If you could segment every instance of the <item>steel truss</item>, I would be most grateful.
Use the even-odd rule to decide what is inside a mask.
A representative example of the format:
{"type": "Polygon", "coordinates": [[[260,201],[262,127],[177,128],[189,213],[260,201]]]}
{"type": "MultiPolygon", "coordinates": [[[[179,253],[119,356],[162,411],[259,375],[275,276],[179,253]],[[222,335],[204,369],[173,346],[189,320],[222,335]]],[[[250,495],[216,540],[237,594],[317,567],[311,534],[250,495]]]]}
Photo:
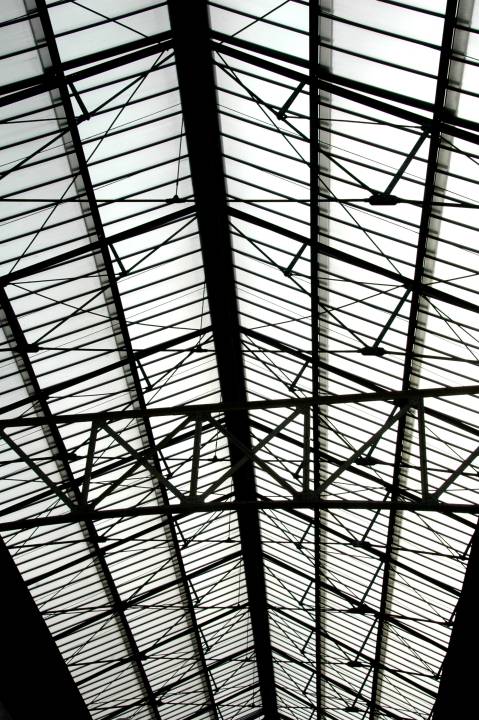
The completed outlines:
{"type": "Polygon", "coordinates": [[[443,720],[460,696],[470,699],[472,681],[461,663],[468,632],[476,633],[474,612],[479,441],[477,295],[467,278],[479,272],[469,239],[474,237],[478,176],[460,162],[477,163],[479,124],[460,98],[479,99],[467,76],[476,63],[468,54],[474,3],[446,0],[444,11],[414,10],[405,3],[385,2],[390,12],[416,13],[437,29],[428,41],[340,14],[333,1],[284,3],[261,17],[221,2],[146,2],[114,18],[76,3],[25,0],[25,15],[1,20],[0,32],[19,26],[27,43],[2,59],[30,57],[33,66],[0,87],[4,159],[0,176],[0,201],[6,227],[0,281],[0,346],[4,383],[0,421],[0,572],[10,575],[11,595],[3,598],[2,624],[12,664],[2,674],[0,699],[15,720],[31,715],[31,706],[13,682],[22,661],[7,616],[21,606],[32,638],[24,647],[34,671],[36,644],[44,645],[49,660],[36,685],[44,715],[113,720],[128,715],[139,720],[308,720],[332,718],[443,720]],[[336,40],[343,28],[428,49],[438,61],[436,70],[410,68],[407,57],[382,59],[336,40]],[[434,90],[420,96],[383,81],[389,71],[424,78],[434,90]],[[336,66],[341,55],[380,68],[366,80],[336,66]],[[47,682],[54,682],[60,701],[48,706],[47,682]],[[249,24],[272,33],[252,42],[249,24]],[[298,12],[282,19],[281,5],[298,12]]]}

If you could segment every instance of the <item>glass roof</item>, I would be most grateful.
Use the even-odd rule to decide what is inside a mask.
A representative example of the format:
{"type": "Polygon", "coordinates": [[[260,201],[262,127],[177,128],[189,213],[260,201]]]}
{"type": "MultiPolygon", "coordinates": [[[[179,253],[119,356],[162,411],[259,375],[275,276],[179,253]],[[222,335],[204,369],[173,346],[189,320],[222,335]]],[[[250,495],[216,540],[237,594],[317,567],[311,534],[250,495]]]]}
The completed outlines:
{"type": "Polygon", "coordinates": [[[221,0],[196,2],[141,0],[5,0],[0,6],[2,82],[0,96],[0,370],[0,533],[93,720],[254,720],[346,720],[353,711],[362,719],[430,720],[433,714],[479,510],[477,501],[479,356],[475,190],[479,181],[478,126],[479,9],[473,2],[366,0],[221,0]]]}

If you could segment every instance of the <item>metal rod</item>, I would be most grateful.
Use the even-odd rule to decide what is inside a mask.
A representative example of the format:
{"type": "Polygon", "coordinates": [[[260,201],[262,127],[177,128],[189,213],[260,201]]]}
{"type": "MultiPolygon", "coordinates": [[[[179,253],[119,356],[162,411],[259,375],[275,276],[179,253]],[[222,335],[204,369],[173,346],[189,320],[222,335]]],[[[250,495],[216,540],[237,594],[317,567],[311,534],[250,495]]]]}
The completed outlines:
{"type": "MultiPolygon", "coordinates": [[[[199,415],[208,416],[215,413],[238,413],[262,409],[285,408],[296,408],[300,410],[317,402],[318,406],[334,406],[348,404],[386,402],[414,404],[419,398],[440,398],[479,394],[479,384],[452,387],[439,387],[393,391],[385,390],[376,392],[352,393],[333,395],[321,395],[315,401],[312,397],[306,398],[286,398],[266,401],[205,403],[204,405],[176,406],[165,408],[149,408],[135,410],[88,412],[69,414],[58,413],[54,415],[57,425],[90,422],[107,423],[125,419],[176,416],[189,417],[199,415]]],[[[30,417],[0,418],[0,427],[32,427],[49,424],[49,420],[44,416],[30,417]]]]}
{"type": "Polygon", "coordinates": [[[427,136],[428,132],[422,132],[409,154],[406,157],[400,167],[395,174],[388,185],[383,194],[388,196],[402,177],[405,171],[419,150],[427,136]]]}
{"type": "Polygon", "coordinates": [[[329,476],[329,478],[322,482],[319,489],[322,492],[328,487],[346,470],[372,445],[376,445],[378,441],[384,434],[391,427],[411,409],[408,403],[396,413],[389,417],[387,421],[383,424],[379,430],[375,433],[356,450],[346,461],[329,476]]]}
{"type": "Polygon", "coordinates": [[[191,473],[190,486],[190,496],[192,500],[197,497],[199,468],[201,446],[202,424],[202,419],[198,416],[195,421],[195,428],[193,449],[191,473]]]}
{"type": "Polygon", "coordinates": [[[419,399],[417,410],[418,420],[418,427],[419,443],[420,459],[421,487],[422,497],[426,498],[428,495],[428,478],[427,455],[427,447],[425,426],[424,407],[423,399],[419,399]]]}
{"type": "Polygon", "coordinates": [[[212,501],[207,503],[187,500],[181,503],[161,504],[148,506],[122,507],[100,510],[90,509],[80,505],[74,512],[42,517],[31,517],[0,522],[0,532],[11,530],[76,523],[88,519],[95,520],[150,516],[168,516],[187,515],[193,513],[207,513],[228,512],[251,508],[259,511],[272,509],[277,510],[312,509],[316,507],[325,510],[369,510],[435,513],[445,514],[454,513],[462,515],[479,515],[479,503],[441,502],[432,499],[418,500],[357,500],[316,498],[310,494],[306,496],[299,494],[290,499],[282,500],[259,499],[255,501],[237,500],[212,501]]]}
{"type": "Polygon", "coordinates": [[[475,450],[471,452],[465,460],[459,465],[436,491],[430,495],[431,499],[438,499],[450,486],[479,455],[479,445],[475,450]]]}

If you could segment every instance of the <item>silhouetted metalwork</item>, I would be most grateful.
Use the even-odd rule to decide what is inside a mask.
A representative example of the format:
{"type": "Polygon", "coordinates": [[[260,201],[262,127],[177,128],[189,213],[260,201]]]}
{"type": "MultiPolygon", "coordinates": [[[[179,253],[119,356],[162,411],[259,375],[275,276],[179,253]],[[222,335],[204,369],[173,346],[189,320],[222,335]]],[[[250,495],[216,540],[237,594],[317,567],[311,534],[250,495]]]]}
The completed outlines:
{"type": "Polygon", "coordinates": [[[125,5],[27,0],[0,7],[3,83],[0,87],[0,248],[0,519],[2,575],[9,578],[1,598],[4,646],[0,704],[15,720],[38,714],[110,720],[270,720],[346,719],[351,712],[372,720],[441,720],[474,703],[474,681],[463,657],[475,631],[479,449],[479,352],[477,287],[478,144],[475,3],[464,0],[431,3],[310,1],[265,2],[139,0],[125,5]],[[28,672],[31,694],[20,693],[18,678],[28,672]]]}

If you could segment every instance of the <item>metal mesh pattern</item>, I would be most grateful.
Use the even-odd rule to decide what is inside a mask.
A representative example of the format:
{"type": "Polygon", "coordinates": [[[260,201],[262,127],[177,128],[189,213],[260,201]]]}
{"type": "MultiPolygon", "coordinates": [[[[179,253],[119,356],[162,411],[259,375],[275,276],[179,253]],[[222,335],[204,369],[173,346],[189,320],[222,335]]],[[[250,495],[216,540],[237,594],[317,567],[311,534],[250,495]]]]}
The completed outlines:
{"type": "Polygon", "coordinates": [[[83,700],[86,718],[180,720],[346,720],[353,711],[363,720],[431,720],[477,523],[479,340],[477,328],[477,83],[479,16],[474,1],[229,0],[186,2],[143,0],[7,0],[0,7],[0,196],[2,215],[0,230],[0,533],[83,700]]]}

